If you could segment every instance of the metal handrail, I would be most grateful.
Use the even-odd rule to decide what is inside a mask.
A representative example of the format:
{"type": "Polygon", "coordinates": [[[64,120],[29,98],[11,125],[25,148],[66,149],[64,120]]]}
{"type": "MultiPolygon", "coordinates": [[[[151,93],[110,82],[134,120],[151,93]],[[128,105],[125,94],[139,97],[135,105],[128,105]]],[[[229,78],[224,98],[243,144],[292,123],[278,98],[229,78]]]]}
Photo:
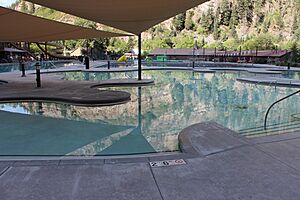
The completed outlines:
{"type": "Polygon", "coordinates": [[[267,121],[268,115],[273,106],[282,101],[290,97],[299,93],[300,93],[300,90],[299,90],[295,92],[280,99],[273,103],[268,109],[265,116],[264,123],[264,130],[268,129],[267,128],[267,121]]]}

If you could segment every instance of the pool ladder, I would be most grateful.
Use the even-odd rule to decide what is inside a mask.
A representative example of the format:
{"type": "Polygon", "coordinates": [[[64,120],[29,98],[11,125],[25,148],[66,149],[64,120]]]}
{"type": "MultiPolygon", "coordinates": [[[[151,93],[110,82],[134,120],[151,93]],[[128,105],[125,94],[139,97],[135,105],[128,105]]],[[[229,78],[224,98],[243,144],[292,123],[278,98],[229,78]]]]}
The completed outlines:
{"type": "Polygon", "coordinates": [[[267,119],[270,111],[276,104],[297,94],[300,93],[300,90],[297,91],[282,98],[274,102],[268,109],[265,115],[264,122],[264,130],[267,130],[267,119]]]}

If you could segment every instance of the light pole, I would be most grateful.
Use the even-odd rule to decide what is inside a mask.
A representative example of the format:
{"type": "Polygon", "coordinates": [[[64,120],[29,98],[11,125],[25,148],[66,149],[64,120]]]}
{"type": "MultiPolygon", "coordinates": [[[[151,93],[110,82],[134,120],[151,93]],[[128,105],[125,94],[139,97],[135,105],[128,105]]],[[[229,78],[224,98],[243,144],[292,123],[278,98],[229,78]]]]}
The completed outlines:
{"type": "Polygon", "coordinates": [[[195,51],[197,48],[197,35],[194,35],[194,41],[193,54],[193,65],[192,65],[194,69],[195,65],[195,51]]]}

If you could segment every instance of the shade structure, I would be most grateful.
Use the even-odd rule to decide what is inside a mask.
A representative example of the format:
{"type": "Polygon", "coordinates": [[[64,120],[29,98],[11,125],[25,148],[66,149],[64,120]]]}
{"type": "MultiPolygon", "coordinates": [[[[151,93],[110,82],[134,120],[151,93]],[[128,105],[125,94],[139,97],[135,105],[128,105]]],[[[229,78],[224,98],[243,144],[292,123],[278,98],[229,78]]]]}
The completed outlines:
{"type": "Polygon", "coordinates": [[[136,35],[165,20],[200,4],[208,0],[84,0],[86,1],[78,0],[26,0],[46,7],[52,8],[67,13],[84,18],[110,26],[128,32],[136,34],[136,35]]]}
{"type": "Polygon", "coordinates": [[[0,6],[0,25],[1,23],[0,40],[2,42],[44,42],[60,40],[79,39],[94,38],[115,37],[124,36],[128,36],[128,35],[109,32],[86,28],[63,23],[34,16],[9,9],[0,6]]]}

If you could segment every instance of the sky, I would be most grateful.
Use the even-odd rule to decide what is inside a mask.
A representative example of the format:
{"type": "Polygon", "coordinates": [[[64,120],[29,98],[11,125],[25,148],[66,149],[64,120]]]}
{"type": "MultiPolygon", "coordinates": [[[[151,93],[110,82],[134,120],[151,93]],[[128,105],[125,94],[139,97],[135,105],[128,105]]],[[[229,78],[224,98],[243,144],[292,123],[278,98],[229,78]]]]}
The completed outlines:
{"type": "Polygon", "coordinates": [[[2,6],[6,7],[10,5],[16,1],[14,0],[0,0],[0,6],[2,6]]]}

